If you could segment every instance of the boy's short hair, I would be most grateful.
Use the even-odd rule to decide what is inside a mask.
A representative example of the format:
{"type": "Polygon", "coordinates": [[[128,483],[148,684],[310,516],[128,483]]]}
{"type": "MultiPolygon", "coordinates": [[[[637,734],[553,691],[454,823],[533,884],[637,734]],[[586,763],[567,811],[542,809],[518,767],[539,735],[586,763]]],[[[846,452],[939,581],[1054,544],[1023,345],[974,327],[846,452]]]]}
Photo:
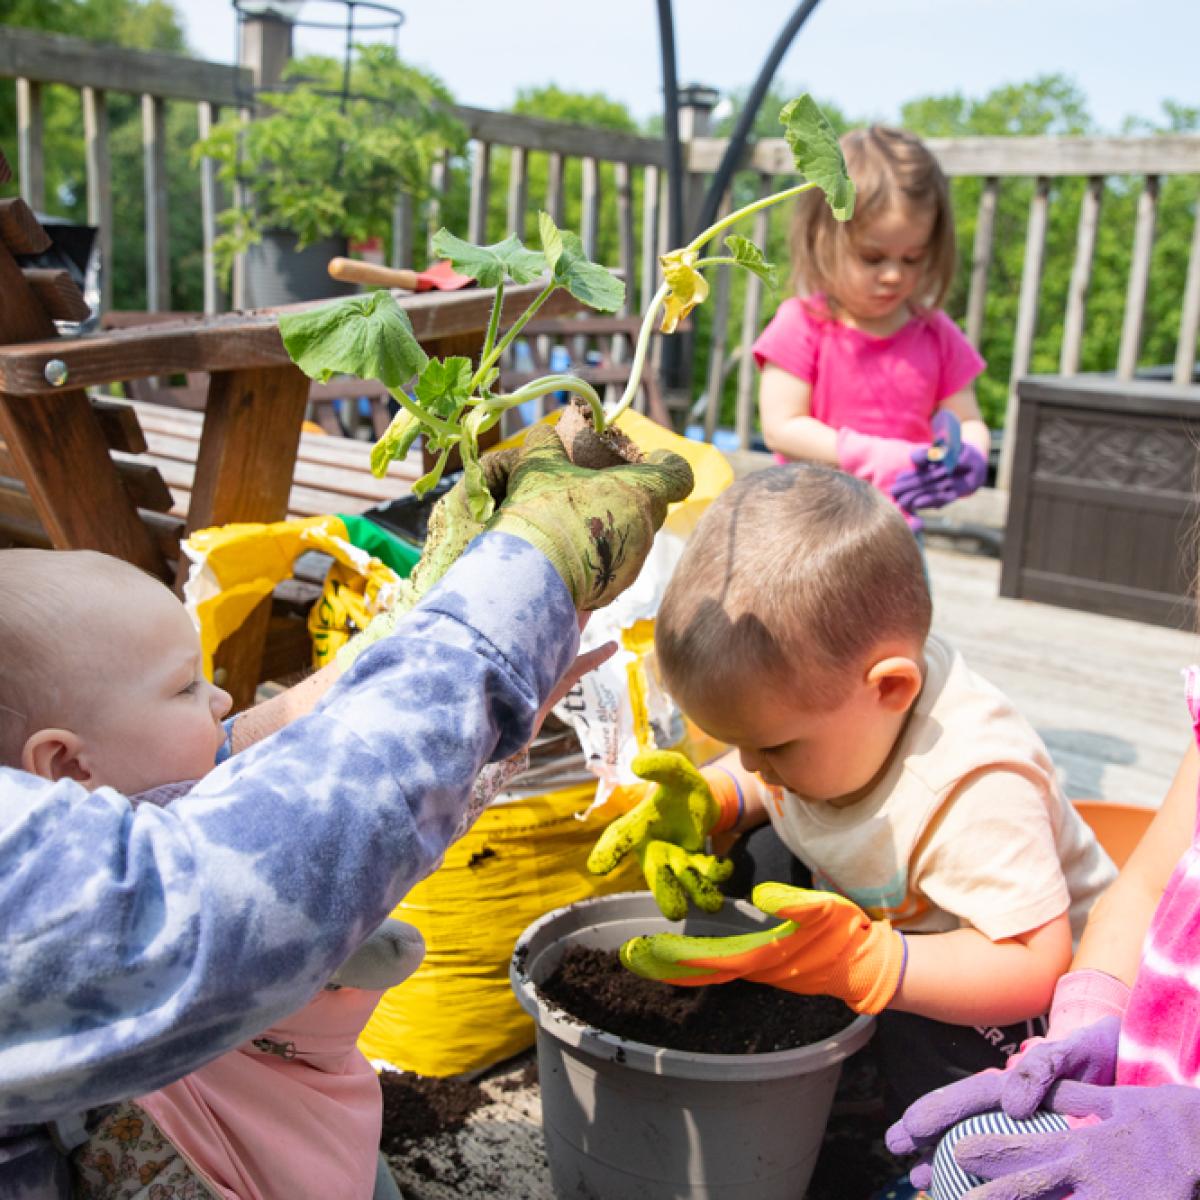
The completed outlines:
{"type": "Polygon", "coordinates": [[[835,219],[820,189],[812,189],[798,198],[790,236],[794,286],[805,293],[825,293],[836,305],[839,256],[853,246],[856,232],[895,203],[931,212],[934,218],[924,275],[911,301],[921,309],[940,308],[953,284],[957,263],[954,219],[948,182],[935,156],[919,138],[904,130],[878,125],[848,131],[839,141],[856,191],[854,217],[847,223],[835,219]]]}
{"type": "Polygon", "coordinates": [[[22,747],[31,732],[64,721],[80,681],[75,677],[80,649],[94,637],[111,636],[111,626],[98,627],[95,617],[112,617],[112,601],[140,570],[120,559],[94,551],[58,551],[18,548],[0,550],[0,766],[18,766],[22,747]]]}
{"type": "Polygon", "coordinates": [[[689,699],[717,688],[772,683],[802,688],[815,707],[838,704],[852,686],[852,673],[883,640],[899,637],[924,645],[931,624],[931,601],[922,558],[916,540],[898,511],[870,484],[830,467],[799,463],[762,470],[737,482],[714,501],[697,526],[667,588],[656,621],[656,651],[664,682],[686,710],[689,699]]]}

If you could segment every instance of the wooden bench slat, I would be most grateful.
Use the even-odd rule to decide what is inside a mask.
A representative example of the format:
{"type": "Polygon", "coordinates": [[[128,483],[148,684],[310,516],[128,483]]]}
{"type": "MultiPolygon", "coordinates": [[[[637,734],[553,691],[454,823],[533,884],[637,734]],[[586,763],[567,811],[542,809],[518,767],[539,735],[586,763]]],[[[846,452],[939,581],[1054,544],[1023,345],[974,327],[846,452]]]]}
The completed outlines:
{"type": "Polygon", "coordinates": [[[0,200],[0,238],[12,254],[40,254],[52,246],[52,240],[42,227],[35,214],[22,197],[0,200]]]}
{"type": "MultiPolygon", "coordinates": [[[[370,443],[340,436],[306,433],[301,435],[298,457],[305,461],[341,465],[369,471],[370,443]]],[[[144,430],[198,441],[202,423],[202,414],[144,402],[131,404],[144,430]]],[[[390,464],[387,477],[402,481],[418,477],[421,472],[420,455],[414,452],[405,462],[394,462],[390,464]]]]}
{"type": "Polygon", "coordinates": [[[21,270],[35,296],[48,316],[53,320],[68,322],[82,322],[91,315],[91,308],[84,299],[78,285],[67,270],[27,267],[21,270]]]}
{"type": "MultiPolygon", "coordinates": [[[[327,491],[332,497],[343,496],[363,499],[370,503],[394,498],[405,493],[419,474],[419,461],[402,464],[400,469],[381,479],[364,470],[338,463],[330,463],[299,457],[296,462],[293,477],[294,482],[327,491]]],[[[160,466],[166,462],[181,463],[194,470],[196,441],[177,434],[162,434],[150,429],[147,433],[148,449],[143,460],[160,466]]]]}

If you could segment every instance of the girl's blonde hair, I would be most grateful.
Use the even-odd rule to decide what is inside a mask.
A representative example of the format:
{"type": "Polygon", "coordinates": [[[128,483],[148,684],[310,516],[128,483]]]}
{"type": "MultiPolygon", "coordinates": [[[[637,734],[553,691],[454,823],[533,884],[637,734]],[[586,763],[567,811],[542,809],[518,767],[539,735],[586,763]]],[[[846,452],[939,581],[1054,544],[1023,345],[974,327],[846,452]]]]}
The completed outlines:
{"type": "Polygon", "coordinates": [[[849,223],[835,220],[819,188],[800,195],[791,228],[792,284],[799,292],[824,293],[835,306],[840,257],[852,247],[855,227],[861,228],[877,215],[896,203],[935,214],[924,276],[912,299],[919,308],[939,308],[951,288],[956,268],[956,245],[948,182],[933,154],[920,139],[903,130],[877,125],[847,132],[840,142],[856,192],[854,215],[849,223]]]}

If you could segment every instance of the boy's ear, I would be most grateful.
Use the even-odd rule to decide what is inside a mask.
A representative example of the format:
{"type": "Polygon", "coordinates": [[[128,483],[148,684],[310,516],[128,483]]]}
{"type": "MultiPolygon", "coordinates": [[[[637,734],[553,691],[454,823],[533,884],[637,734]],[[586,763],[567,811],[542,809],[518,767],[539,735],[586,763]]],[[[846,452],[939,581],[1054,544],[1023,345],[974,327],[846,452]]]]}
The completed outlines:
{"type": "Polygon", "coordinates": [[[90,787],[92,780],[91,771],[86,762],[83,740],[76,733],[60,728],[38,730],[27,739],[22,749],[20,762],[23,770],[53,782],[68,778],[90,787]]]}
{"type": "Polygon", "coordinates": [[[870,669],[867,676],[867,684],[877,692],[881,705],[890,712],[905,713],[917,699],[923,685],[923,672],[917,660],[903,656],[890,656],[877,661],[870,669]]]}

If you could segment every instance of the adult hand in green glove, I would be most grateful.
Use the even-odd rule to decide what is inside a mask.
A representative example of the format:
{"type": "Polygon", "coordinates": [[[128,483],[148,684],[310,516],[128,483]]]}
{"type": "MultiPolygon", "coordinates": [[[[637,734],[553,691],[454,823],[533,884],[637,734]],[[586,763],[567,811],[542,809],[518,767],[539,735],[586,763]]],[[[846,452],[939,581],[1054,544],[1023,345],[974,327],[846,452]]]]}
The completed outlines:
{"type": "Polygon", "coordinates": [[[901,983],[908,952],[904,937],[885,920],[872,920],[859,906],[840,894],[768,882],[754,888],[752,903],[764,912],[786,918],[781,924],[760,932],[722,937],[692,937],[666,933],[634,938],[622,945],[619,956],[626,967],[640,976],[685,986],[716,984],[740,978],[798,993],[836,995],[857,1012],[877,1013],[889,1004],[901,983]]]}
{"type": "Polygon", "coordinates": [[[671,502],[686,498],[694,484],[691,468],[685,459],[667,451],[654,451],[645,462],[597,470],[574,467],[553,428],[533,426],[520,448],[483,455],[478,464],[498,509],[485,527],[472,517],[464,480],[457,483],[433,508],[422,556],[392,609],[376,617],[366,629],[339,651],[338,662],[343,671],[370,645],[391,632],[396,622],[440,579],[483,528],[510,533],[530,543],[547,556],[565,582],[579,611],[591,611],[609,603],[636,579],[671,502]]]}
{"type": "Polygon", "coordinates": [[[686,498],[695,483],[688,461],[668,451],[653,451],[644,462],[594,470],[572,465],[557,434],[547,426],[535,425],[528,433],[508,478],[506,498],[485,528],[517,535],[545,554],[564,580],[580,612],[603,608],[632,583],[639,573],[670,503],[686,498]]]}
{"type": "MultiPolygon", "coordinates": [[[[390,634],[401,617],[413,608],[421,597],[445,574],[484,527],[471,514],[465,481],[461,480],[438,500],[431,511],[421,556],[408,579],[401,582],[399,596],[391,608],[375,616],[366,628],[342,647],[335,659],[343,672],[371,645],[390,634]]],[[[519,457],[517,448],[483,455],[479,464],[488,487],[497,502],[503,500],[509,476],[519,457]]]]}
{"type": "Polygon", "coordinates": [[[733,864],[703,853],[706,838],[721,816],[721,808],[701,773],[679,752],[654,750],[639,754],[631,763],[634,773],[656,786],[633,809],[609,823],[590,853],[586,865],[593,874],[608,874],[630,853],[635,853],[657,904],[667,919],[678,920],[686,916],[689,897],[701,909],[712,912],[720,910],[724,899],[717,885],[731,874],[733,864]]]}

